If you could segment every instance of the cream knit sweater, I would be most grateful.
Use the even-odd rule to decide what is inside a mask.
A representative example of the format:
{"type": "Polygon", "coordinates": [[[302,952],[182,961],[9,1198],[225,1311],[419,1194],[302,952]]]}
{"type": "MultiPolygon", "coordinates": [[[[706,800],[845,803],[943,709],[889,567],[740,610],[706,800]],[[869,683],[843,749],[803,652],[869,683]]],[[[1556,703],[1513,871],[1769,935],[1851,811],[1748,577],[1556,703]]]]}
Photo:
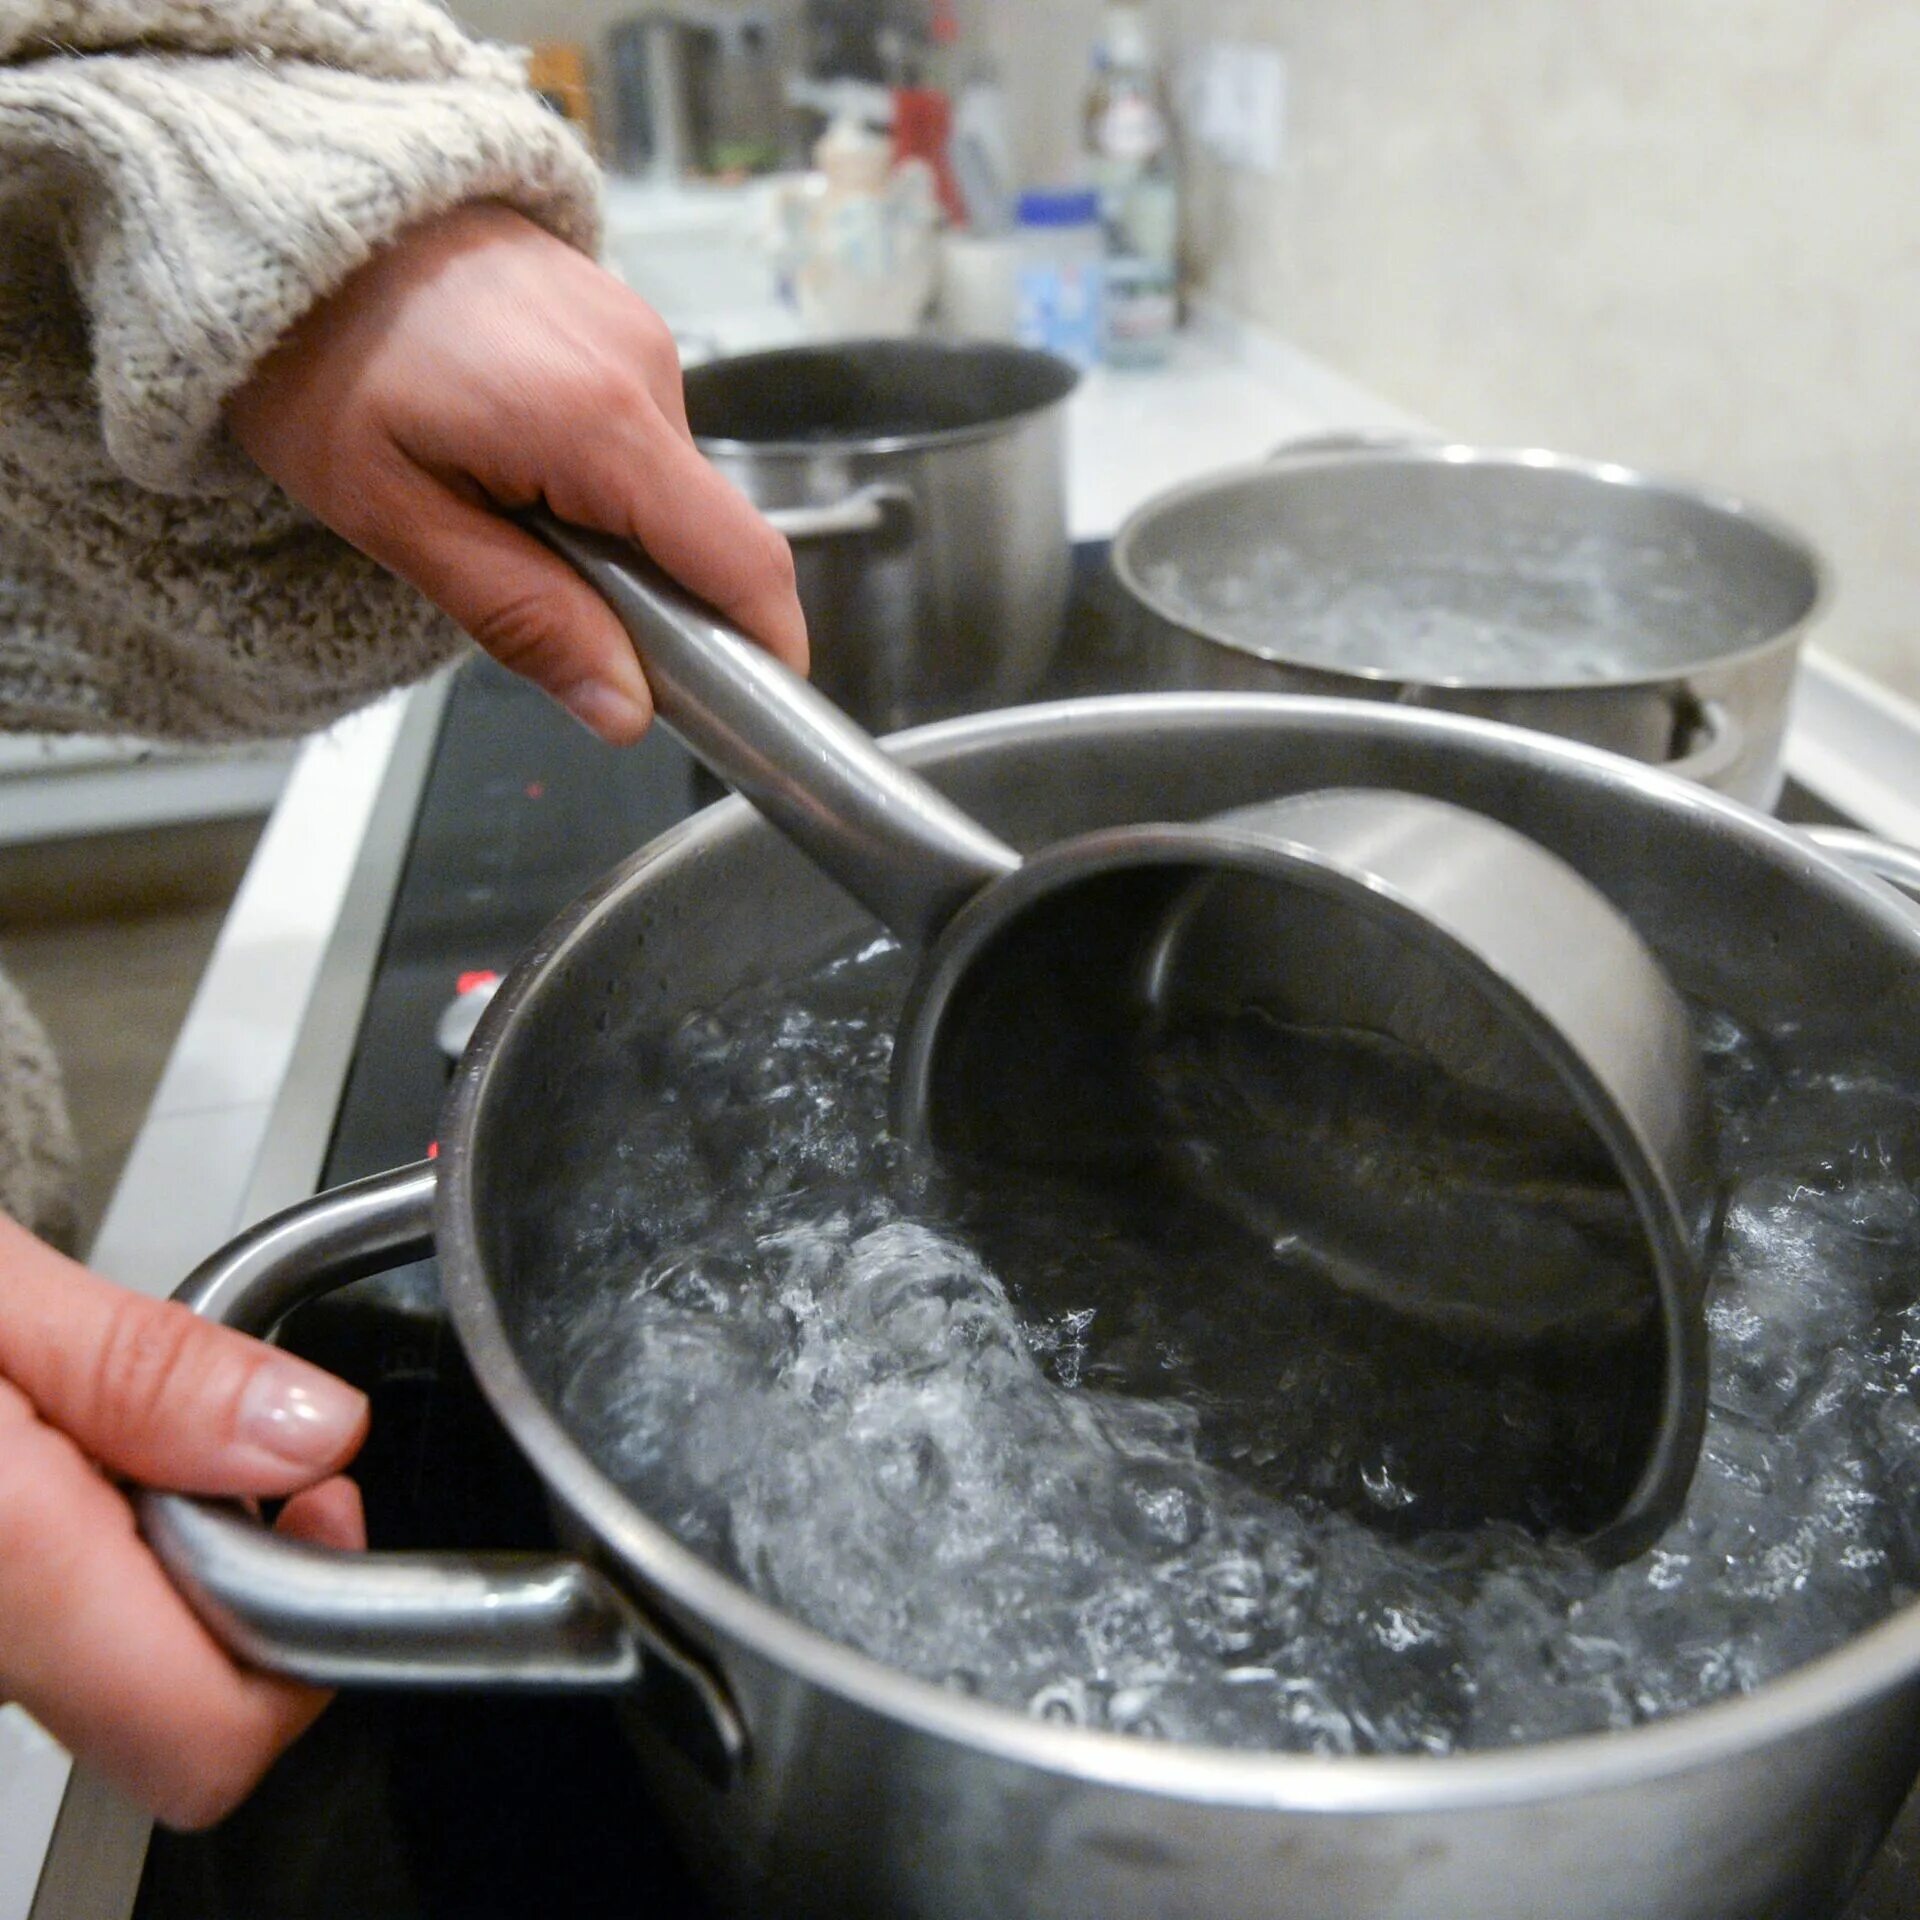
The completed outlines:
{"type": "MultiPolygon", "coordinates": [[[[516,56],[467,38],[430,0],[0,0],[0,729],[106,731],[200,741],[305,731],[445,660],[459,640],[425,601],[326,532],[257,471],[223,431],[222,404],[289,325],[404,227],[468,199],[503,200],[584,249],[597,238],[597,175],[572,133],[525,90],[516,56]]],[[[58,1228],[71,1149],[45,1044],[16,994],[0,982],[0,1205],[41,1230],[58,1228]]]]}

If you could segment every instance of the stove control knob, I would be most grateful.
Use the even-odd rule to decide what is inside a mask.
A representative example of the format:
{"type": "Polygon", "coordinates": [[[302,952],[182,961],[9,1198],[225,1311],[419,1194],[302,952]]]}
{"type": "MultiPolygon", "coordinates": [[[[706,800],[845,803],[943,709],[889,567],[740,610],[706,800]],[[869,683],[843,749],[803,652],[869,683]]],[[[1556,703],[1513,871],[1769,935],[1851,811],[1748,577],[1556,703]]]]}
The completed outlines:
{"type": "Polygon", "coordinates": [[[459,991],[443,1010],[436,1025],[436,1043],[449,1062],[457,1061],[463,1054],[482,1015],[502,983],[498,974],[487,972],[461,976],[459,991]]]}

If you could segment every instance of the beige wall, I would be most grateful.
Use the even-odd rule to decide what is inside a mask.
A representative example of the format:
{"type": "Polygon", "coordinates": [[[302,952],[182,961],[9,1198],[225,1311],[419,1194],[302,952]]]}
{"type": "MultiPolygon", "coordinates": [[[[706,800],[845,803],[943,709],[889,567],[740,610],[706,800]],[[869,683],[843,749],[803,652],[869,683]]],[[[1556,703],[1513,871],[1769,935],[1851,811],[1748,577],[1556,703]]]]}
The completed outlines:
{"type": "MultiPolygon", "coordinates": [[[[1691,475],[1751,494],[1799,523],[1833,559],[1842,587],[1825,634],[1836,649],[1920,696],[1920,6],[1905,0],[1537,0],[1159,0],[1162,34],[1176,47],[1212,35],[1268,41],[1287,56],[1291,98],[1286,170],[1275,180],[1193,165],[1191,238],[1204,287],[1406,406],[1465,437],[1546,443],[1691,475]]],[[[1099,9],[1085,0],[973,0],[973,24],[1000,49],[1036,174],[1068,169],[1085,52],[1099,9]]]]}
{"type": "MultiPolygon", "coordinates": [[[[595,49],[607,28],[648,11],[650,0],[448,0],[450,12],[476,32],[520,44],[537,39],[573,40],[595,49]]],[[[771,0],[772,11],[798,15],[800,0],[771,0]]]]}

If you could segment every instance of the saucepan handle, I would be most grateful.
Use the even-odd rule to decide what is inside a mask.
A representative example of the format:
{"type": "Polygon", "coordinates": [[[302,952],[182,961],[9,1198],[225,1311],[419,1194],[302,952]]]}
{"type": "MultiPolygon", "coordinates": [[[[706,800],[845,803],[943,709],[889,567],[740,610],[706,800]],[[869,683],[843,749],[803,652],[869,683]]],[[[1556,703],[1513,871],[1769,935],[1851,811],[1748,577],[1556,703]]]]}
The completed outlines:
{"type": "Polygon", "coordinates": [[[925,946],[982,887],[1019,867],[1019,856],[881,748],[825,697],[685,591],[635,547],[533,510],[521,522],[571,564],[602,595],[627,630],[647,675],[660,717],[708,769],[741,792],[799,849],[907,942],[925,946]]]}
{"type": "MultiPolygon", "coordinates": [[[[237,1504],[147,1490],[136,1497],[147,1542],[198,1616],[224,1647],[253,1666],[325,1686],[628,1696],[641,1702],[706,1775],[724,1784],[743,1764],[744,1728],[720,1679],[661,1632],[610,1580],[582,1561],[555,1553],[346,1553],[282,1539],[237,1504]]],[[[283,1212],[236,1239],[195,1272],[175,1295],[196,1314],[264,1338],[303,1300],[430,1252],[434,1168],[423,1163],[333,1190],[283,1212]]]]}
{"type": "Polygon", "coordinates": [[[1825,851],[1840,855],[1871,873],[1920,903],[1920,851],[1855,829],[1827,826],[1815,826],[1802,829],[1806,836],[1825,851]]]}
{"type": "Polygon", "coordinates": [[[835,502],[761,509],[763,516],[791,542],[804,543],[886,532],[897,538],[911,537],[917,521],[916,496],[905,486],[883,482],[861,487],[835,502]]]}

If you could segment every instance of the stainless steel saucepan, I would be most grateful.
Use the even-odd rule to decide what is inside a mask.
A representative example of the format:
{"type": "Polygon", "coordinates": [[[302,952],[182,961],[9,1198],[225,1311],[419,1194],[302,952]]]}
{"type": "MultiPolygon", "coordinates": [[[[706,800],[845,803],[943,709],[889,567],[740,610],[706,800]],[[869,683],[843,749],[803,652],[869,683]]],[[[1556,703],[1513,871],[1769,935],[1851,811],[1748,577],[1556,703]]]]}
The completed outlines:
{"type": "MultiPolygon", "coordinates": [[[[590,1690],[621,1700],[661,1800],[725,1909],[758,1917],[1055,1920],[1358,1920],[1391,1913],[1429,1920],[1725,1920],[1834,1914],[1905,1793],[1920,1759],[1920,1609],[1750,1695],[1634,1730],[1444,1759],[1320,1759],[1189,1748],[1043,1723],[891,1670],[796,1622],[696,1556],[603,1474],[563,1423],[537,1328],[582,1222],[569,1210],[573,1169],[615,1165],[632,1053],[608,1060],[605,1021],[660,1035],[751,982],[800,973],[871,928],[869,919],[737,800],[687,821],[590,891],[545,934],[502,987],[455,1076],[437,1160],[319,1198],[253,1231],[202,1270],[189,1297],[200,1310],[265,1333],[300,1300],[433,1243],[454,1324],[484,1392],[548,1488],[567,1551],[544,1557],[335,1555],[273,1538],[236,1510],[155,1494],[141,1503],[149,1538],[219,1635],[260,1665],[343,1684],[590,1690]]],[[[1148,817],[1180,822],[1323,787],[1382,786],[1464,806],[1520,830],[1569,862],[1631,918],[1678,984],[1750,1025],[1829,1021],[1879,1050],[1889,1074],[1920,1081],[1920,918],[1906,901],[1786,828],[1680,780],[1538,734],[1384,705],[1212,694],[1109,699],[952,722],[897,743],[899,754],[991,833],[1020,850],[1148,817]]]]}
{"type": "Polygon", "coordinates": [[[689,368],[684,381],[690,423],[701,449],[793,542],[800,596],[814,638],[814,682],[863,725],[880,732],[1020,700],[1031,693],[1054,654],[1070,582],[1065,463],[1065,404],[1079,377],[1067,363],[1043,353],[1003,344],[876,340],[793,347],[718,359],[689,368]]]}
{"type": "Polygon", "coordinates": [[[1284,445],[1270,460],[1205,477],[1145,503],[1116,535],[1112,566],[1151,638],[1158,685],[1374,698],[1476,715],[1600,745],[1768,808],[1779,798],[1783,745],[1799,652],[1823,598],[1823,567],[1804,539],[1744,501],[1604,463],[1534,450],[1489,449],[1383,436],[1332,435],[1284,445]]]}

